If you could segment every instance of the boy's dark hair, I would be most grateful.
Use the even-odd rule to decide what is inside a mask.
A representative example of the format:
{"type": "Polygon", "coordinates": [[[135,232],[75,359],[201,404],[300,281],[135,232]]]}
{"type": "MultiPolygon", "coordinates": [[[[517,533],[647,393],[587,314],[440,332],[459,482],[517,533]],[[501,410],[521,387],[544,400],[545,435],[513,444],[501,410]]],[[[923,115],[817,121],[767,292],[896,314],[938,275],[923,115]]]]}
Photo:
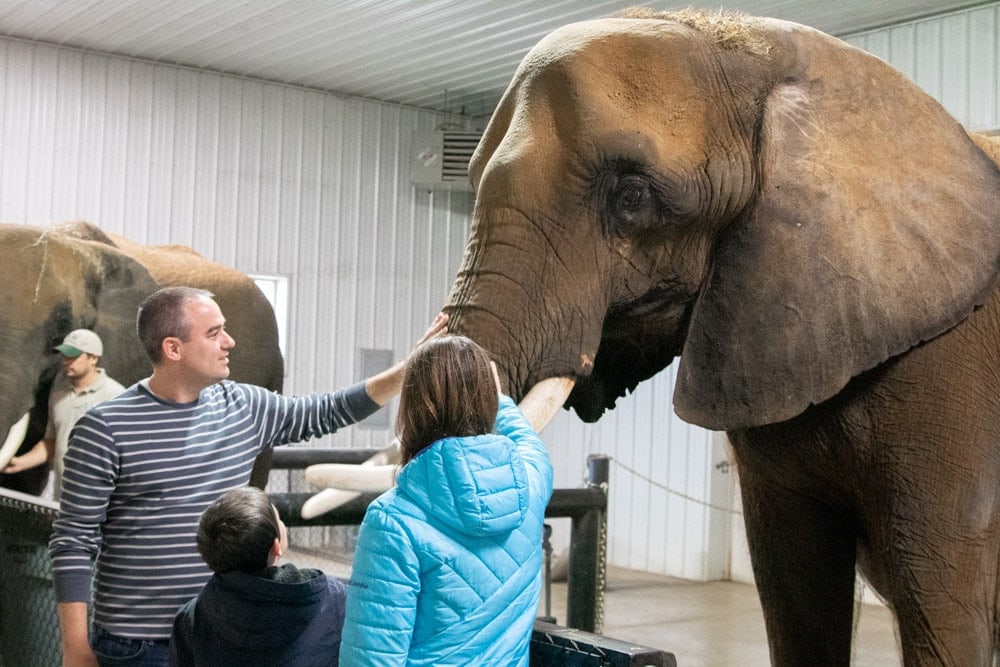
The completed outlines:
{"type": "Polygon", "coordinates": [[[255,574],[268,567],[268,558],[274,541],[281,536],[275,509],[270,499],[265,492],[254,487],[244,487],[228,491],[210,505],[202,514],[196,536],[198,550],[211,569],[218,574],[236,571],[255,574]]]}
{"type": "Polygon", "coordinates": [[[444,336],[430,340],[418,348],[406,363],[396,427],[401,446],[401,461],[404,466],[430,444],[445,437],[481,435],[492,431],[498,410],[498,398],[497,389],[488,354],[477,344],[464,336],[444,336]]]}

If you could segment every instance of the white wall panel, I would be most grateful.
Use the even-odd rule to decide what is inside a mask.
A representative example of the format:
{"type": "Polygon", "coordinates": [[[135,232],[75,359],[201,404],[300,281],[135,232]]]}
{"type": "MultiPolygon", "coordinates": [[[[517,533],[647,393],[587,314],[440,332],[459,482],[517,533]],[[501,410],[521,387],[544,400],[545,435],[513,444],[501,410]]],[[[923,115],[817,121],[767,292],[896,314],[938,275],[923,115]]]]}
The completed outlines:
{"type": "Polygon", "coordinates": [[[997,34],[1000,4],[993,3],[981,7],[850,36],[847,41],[880,57],[899,69],[936,99],[965,126],[973,130],[1000,130],[1000,47],[997,34]]]}
{"type": "MultiPolygon", "coordinates": [[[[602,454],[612,457],[609,502],[608,561],[617,565],[691,579],[706,580],[726,578],[728,571],[732,479],[722,464],[727,460],[723,442],[716,434],[682,422],[670,408],[676,371],[673,367],[638,386],[635,392],[619,400],[616,409],[594,424],[584,424],[574,415],[562,410],[543,435],[555,458],[557,487],[579,487],[586,472],[585,461],[588,454],[602,454]]],[[[556,546],[565,545],[568,525],[555,525],[556,546]]]]}
{"type": "MultiPolygon", "coordinates": [[[[42,225],[84,219],[143,243],[177,243],[189,245],[208,257],[250,273],[288,275],[292,286],[287,392],[332,388],[354,381],[356,348],[387,348],[402,356],[442,303],[460,259],[471,203],[469,195],[418,192],[407,183],[410,132],[433,127],[447,119],[437,114],[287,86],[14,40],[0,43],[0,143],[0,221],[42,225]]],[[[380,446],[387,442],[386,430],[349,429],[329,439],[339,445],[380,446]]]]}

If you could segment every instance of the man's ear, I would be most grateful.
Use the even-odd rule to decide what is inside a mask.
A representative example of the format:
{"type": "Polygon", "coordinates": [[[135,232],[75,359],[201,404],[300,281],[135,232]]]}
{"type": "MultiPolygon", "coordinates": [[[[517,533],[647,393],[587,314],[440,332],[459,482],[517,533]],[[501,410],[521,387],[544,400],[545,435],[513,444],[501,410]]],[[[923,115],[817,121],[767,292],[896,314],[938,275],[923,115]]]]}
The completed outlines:
{"type": "Polygon", "coordinates": [[[176,361],[180,359],[180,347],[182,342],[180,338],[176,337],[165,337],[161,343],[161,350],[165,359],[176,361]]]}

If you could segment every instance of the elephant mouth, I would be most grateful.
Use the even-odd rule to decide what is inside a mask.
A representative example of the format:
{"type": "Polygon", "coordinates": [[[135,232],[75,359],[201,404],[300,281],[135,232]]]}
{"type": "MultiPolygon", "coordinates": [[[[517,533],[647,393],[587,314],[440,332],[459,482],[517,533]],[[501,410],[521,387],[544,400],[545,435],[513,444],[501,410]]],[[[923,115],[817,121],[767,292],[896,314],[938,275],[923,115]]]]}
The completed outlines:
{"type": "Polygon", "coordinates": [[[584,422],[596,422],[606,411],[614,408],[618,399],[632,392],[640,382],[650,378],[668,366],[680,354],[694,301],[666,303],[668,292],[658,292],[622,308],[610,310],[606,317],[599,349],[590,375],[579,377],[565,403],[566,408],[575,410],[584,422]]]}

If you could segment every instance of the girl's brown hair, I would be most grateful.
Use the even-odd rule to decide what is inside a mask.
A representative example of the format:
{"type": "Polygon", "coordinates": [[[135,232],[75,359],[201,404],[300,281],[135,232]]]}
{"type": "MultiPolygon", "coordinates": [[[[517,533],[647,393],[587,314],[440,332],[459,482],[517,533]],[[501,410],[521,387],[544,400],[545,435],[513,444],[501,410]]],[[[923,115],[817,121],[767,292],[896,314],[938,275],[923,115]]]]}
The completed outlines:
{"type": "Polygon", "coordinates": [[[492,431],[498,408],[497,388],[488,355],[485,350],[468,338],[460,336],[443,336],[429,341],[418,348],[406,363],[396,428],[401,445],[401,464],[405,465],[430,444],[445,437],[481,435],[492,431]]]}

